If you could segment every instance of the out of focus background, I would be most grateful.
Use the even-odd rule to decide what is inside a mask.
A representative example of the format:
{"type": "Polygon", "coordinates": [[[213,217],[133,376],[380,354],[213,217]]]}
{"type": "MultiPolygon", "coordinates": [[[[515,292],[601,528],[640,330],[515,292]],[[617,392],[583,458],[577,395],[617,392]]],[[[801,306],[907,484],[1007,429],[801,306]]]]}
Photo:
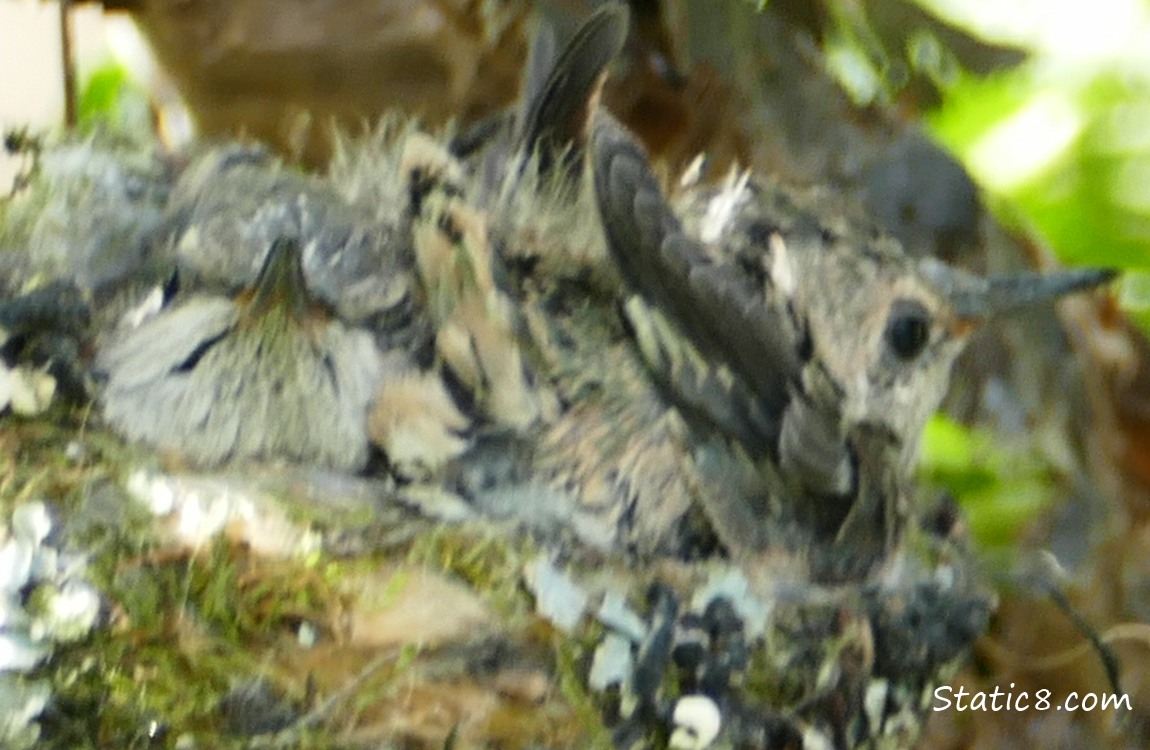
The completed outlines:
{"type": "MultiPolygon", "coordinates": [[[[825,0],[821,2],[734,0],[633,0],[636,32],[610,102],[654,146],[688,159],[697,151],[754,162],[786,150],[800,180],[826,181],[828,169],[848,175],[867,166],[835,132],[826,100],[843,95],[864,118],[881,111],[905,122],[916,123],[955,154],[972,173],[1000,218],[1035,232],[1064,260],[1138,268],[1150,260],[1150,147],[1146,124],[1150,108],[1150,13],[1142,0],[1101,0],[1096,3],[970,0],[825,0]],[[771,77],[796,76],[787,67],[793,60],[838,82],[833,95],[810,83],[796,101],[770,100],[771,77]],[[769,35],[793,31],[804,41],[794,49],[769,35]],[[753,24],[742,17],[769,5],[753,24]],[[802,139],[839,152],[832,157],[802,139]]],[[[61,9],[57,2],[6,0],[0,3],[0,127],[49,131],[63,124],[65,80],[71,83],[75,118],[116,120],[129,128],[150,117],[173,146],[199,135],[245,134],[275,144],[313,166],[326,158],[333,122],[351,130],[399,108],[431,121],[471,121],[514,100],[536,3],[562,25],[602,0],[376,0],[319,0],[315,2],[124,0],[68,4],[68,51],[62,52],[61,9]],[[64,76],[66,56],[73,74],[64,76]]],[[[1138,313],[1150,307],[1150,280],[1133,273],[1122,286],[1124,308],[1138,313]]],[[[6,153],[0,166],[6,182],[16,168],[6,153]]]]}
{"type": "MultiPolygon", "coordinates": [[[[1142,0],[1014,0],[631,0],[632,35],[603,99],[672,170],[705,152],[713,178],[735,163],[752,166],[789,183],[826,186],[854,200],[913,251],[978,271],[1071,264],[1112,266],[1125,271],[1112,301],[1080,299],[984,331],[958,366],[945,412],[931,423],[923,448],[923,502],[958,508],[1003,603],[962,682],[975,690],[1013,681],[1026,688],[1107,692],[1113,687],[1096,655],[1062,658],[1068,646],[1085,642],[1085,630],[1037,588],[1011,574],[1030,553],[1050,550],[1064,571],[1067,597],[1099,640],[1112,644],[1122,663],[1121,687],[1135,702],[1131,715],[938,715],[927,747],[1138,746],[1150,733],[1150,645],[1137,624],[1150,621],[1150,246],[1150,4],[1142,0]]],[[[470,123],[513,102],[529,38],[541,14],[569,28],[599,3],[590,0],[127,0],[72,4],[65,14],[55,2],[0,0],[0,120],[7,146],[0,158],[0,190],[28,169],[33,144],[71,125],[160,140],[174,151],[196,138],[245,137],[267,142],[300,166],[323,170],[336,128],[354,132],[399,109],[432,123],[470,123]]]]}
{"type": "MultiPolygon", "coordinates": [[[[60,11],[55,3],[0,2],[0,127],[18,129],[28,127],[38,130],[60,127],[64,118],[63,58],[61,50],[60,11]]],[[[95,68],[110,61],[108,29],[99,6],[76,8],[72,21],[75,31],[76,57],[82,76],[90,76],[95,68]]],[[[6,150],[0,156],[0,184],[10,185],[19,168],[17,156],[6,150]]]]}

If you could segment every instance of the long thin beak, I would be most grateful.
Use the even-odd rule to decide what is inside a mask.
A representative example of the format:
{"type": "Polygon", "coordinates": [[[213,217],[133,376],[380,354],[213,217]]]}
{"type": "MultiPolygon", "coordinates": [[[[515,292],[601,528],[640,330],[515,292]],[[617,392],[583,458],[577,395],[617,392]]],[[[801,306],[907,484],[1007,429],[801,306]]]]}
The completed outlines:
{"type": "Polygon", "coordinates": [[[297,238],[281,237],[274,241],[265,259],[252,291],[249,307],[250,314],[260,315],[277,306],[282,306],[298,320],[303,320],[311,308],[312,299],[307,287],[302,266],[302,253],[297,238]]]}
{"type": "Polygon", "coordinates": [[[1047,274],[1030,272],[996,275],[984,278],[969,274],[933,262],[922,268],[949,300],[957,317],[962,320],[974,322],[1026,307],[1047,300],[1053,300],[1068,294],[1088,290],[1111,281],[1118,275],[1118,270],[1090,268],[1069,269],[1047,274]]]}

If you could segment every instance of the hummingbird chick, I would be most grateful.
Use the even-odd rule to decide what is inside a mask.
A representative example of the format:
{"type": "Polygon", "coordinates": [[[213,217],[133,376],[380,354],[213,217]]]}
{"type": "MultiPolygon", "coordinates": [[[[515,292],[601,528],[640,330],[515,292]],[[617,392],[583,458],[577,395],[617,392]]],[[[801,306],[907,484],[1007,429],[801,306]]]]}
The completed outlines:
{"type": "Polygon", "coordinates": [[[716,189],[689,183],[669,204],[640,146],[594,104],[604,73],[626,36],[627,14],[618,4],[604,4],[557,56],[547,43],[534,47],[523,102],[514,117],[452,143],[460,165],[427,142],[411,140],[402,160],[410,181],[416,265],[437,330],[436,349],[441,362],[496,415],[490,389],[499,373],[511,373],[505,403],[527,403],[526,394],[554,393],[559,407],[549,416],[503,423],[528,435],[532,483],[568,494],[574,505],[607,518],[621,547],[641,552],[680,552],[711,543],[696,534],[700,512],[725,548],[738,556],[789,550],[817,578],[858,579],[897,548],[908,516],[911,470],[919,434],[947,388],[950,366],[979,321],[1007,309],[1103,282],[1107,271],[983,280],[907,254],[900,245],[830,201],[779,188],[743,172],[716,189]]]}
{"type": "MultiPolygon", "coordinates": [[[[947,390],[950,368],[972,331],[989,317],[1106,282],[1115,274],[1105,270],[1072,270],[1045,276],[1033,273],[983,279],[950,268],[935,259],[917,259],[863,221],[828,211],[816,199],[737,174],[717,189],[692,186],[671,207],[640,148],[622,128],[604,116],[596,123],[591,154],[597,196],[611,253],[630,291],[623,310],[655,381],[702,433],[723,436],[757,465],[770,498],[757,528],[779,527],[789,547],[808,548],[817,577],[852,578],[863,575],[895,548],[909,512],[907,486],[921,430],[947,390]]],[[[728,549],[752,554],[780,540],[756,533],[742,500],[729,499],[707,511],[728,549]]]]}
{"type": "Polygon", "coordinates": [[[140,326],[118,330],[97,355],[96,367],[107,379],[101,398],[105,419],[127,438],[171,451],[202,467],[243,459],[281,459],[347,470],[361,469],[368,459],[367,414],[385,371],[385,362],[370,333],[342,322],[306,288],[300,244],[293,238],[279,238],[272,244],[254,284],[234,297],[197,294],[163,311],[140,326]]]}

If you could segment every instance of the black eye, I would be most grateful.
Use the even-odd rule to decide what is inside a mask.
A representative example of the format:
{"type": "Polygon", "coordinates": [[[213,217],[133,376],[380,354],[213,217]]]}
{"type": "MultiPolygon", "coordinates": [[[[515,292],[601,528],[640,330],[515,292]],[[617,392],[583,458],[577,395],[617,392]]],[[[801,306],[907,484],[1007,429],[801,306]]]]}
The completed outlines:
{"type": "Polygon", "coordinates": [[[906,300],[899,300],[892,306],[885,332],[885,338],[888,345],[900,359],[910,360],[922,352],[929,340],[931,318],[926,309],[918,302],[906,300]]]}

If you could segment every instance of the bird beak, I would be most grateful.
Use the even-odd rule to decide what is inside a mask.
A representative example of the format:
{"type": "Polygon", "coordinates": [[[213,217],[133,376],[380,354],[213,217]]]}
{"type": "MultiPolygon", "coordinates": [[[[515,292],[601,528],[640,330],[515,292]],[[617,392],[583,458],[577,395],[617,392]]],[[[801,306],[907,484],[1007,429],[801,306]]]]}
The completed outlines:
{"type": "Polygon", "coordinates": [[[303,321],[312,309],[312,299],[307,287],[302,266],[302,253],[297,238],[282,237],[275,240],[268,252],[251,293],[248,308],[249,315],[261,315],[277,307],[287,310],[295,320],[303,321]]]}
{"type": "Polygon", "coordinates": [[[1117,270],[1089,268],[1069,269],[1047,274],[1028,272],[994,275],[983,278],[948,267],[938,261],[931,259],[923,263],[922,270],[950,302],[955,315],[959,320],[970,324],[1079,291],[1088,290],[1111,281],[1119,274],[1117,270]]]}

